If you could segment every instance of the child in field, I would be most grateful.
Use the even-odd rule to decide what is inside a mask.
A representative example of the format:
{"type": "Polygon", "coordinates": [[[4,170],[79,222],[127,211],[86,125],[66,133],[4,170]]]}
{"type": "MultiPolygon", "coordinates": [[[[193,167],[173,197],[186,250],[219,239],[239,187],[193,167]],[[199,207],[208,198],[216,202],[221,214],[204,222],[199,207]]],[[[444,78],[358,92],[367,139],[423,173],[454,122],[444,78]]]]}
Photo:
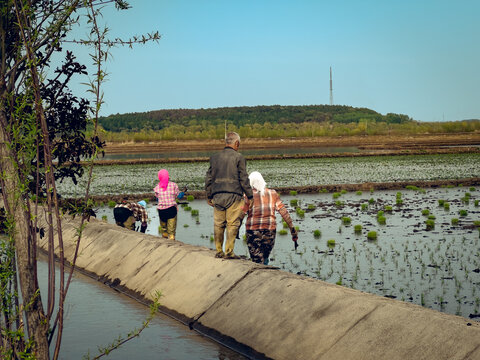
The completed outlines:
{"type": "Polygon", "coordinates": [[[184,196],[184,192],[180,192],[178,185],[175,182],[169,181],[169,172],[165,169],[161,169],[158,173],[159,184],[154,189],[155,195],[158,201],[157,208],[160,220],[160,224],[162,229],[162,236],[171,240],[175,240],[178,207],[176,201],[177,196],[180,200],[184,196]]]}

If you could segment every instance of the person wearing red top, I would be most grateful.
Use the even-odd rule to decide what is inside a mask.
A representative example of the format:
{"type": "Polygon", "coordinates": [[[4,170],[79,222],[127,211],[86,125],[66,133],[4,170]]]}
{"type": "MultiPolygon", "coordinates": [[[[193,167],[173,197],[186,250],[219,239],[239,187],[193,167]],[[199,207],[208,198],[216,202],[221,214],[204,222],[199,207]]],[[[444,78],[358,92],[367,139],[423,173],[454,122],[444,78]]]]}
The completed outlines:
{"type": "Polygon", "coordinates": [[[253,190],[253,205],[250,209],[246,204],[243,209],[243,216],[248,214],[246,222],[246,232],[247,244],[252,261],[268,265],[269,260],[269,256],[274,246],[276,233],[276,210],[280,214],[289,227],[296,249],[297,245],[298,235],[296,230],[293,225],[293,222],[286,208],[275,190],[266,188],[266,184],[262,176],[259,172],[255,171],[249,175],[250,184],[253,190]]]}

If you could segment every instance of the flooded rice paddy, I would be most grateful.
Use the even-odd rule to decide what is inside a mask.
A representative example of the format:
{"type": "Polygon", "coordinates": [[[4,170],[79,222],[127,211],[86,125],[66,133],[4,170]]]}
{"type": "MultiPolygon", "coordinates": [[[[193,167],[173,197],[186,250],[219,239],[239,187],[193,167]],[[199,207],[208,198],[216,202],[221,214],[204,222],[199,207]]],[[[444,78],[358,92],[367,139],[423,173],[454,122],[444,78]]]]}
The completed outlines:
{"type": "MultiPolygon", "coordinates": [[[[414,188],[391,191],[325,193],[302,195],[283,195],[282,199],[299,229],[299,248],[295,251],[290,236],[281,234],[284,225],[278,216],[276,244],[270,258],[270,264],[283,270],[375,294],[413,303],[441,311],[478,320],[480,311],[480,210],[479,204],[480,188],[459,186],[423,190],[414,188]],[[376,232],[377,240],[370,240],[366,237],[372,231],[376,232]]],[[[188,244],[203,246],[214,249],[213,236],[212,210],[204,200],[195,200],[179,208],[177,239],[188,244]]],[[[149,225],[147,233],[159,235],[159,222],[154,203],[148,203],[149,225]]],[[[105,205],[99,208],[98,218],[113,223],[112,209],[105,205]]],[[[248,250],[243,239],[236,241],[235,252],[248,258],[248,250]]],[[[240,234],[242,239],[245,231],[242,227],[240,234]]]]}
{"type": "MultiPolygon", "coordinates": [[[[303,186],[326,184],[355,184],[369,182],[387,182],[429,180],[461,179],[475,177],[480,177],[480,154],[441,154],[436,155],[406,156],[380,156],[349,158],[289,159],[279,160],[252,160],[247,163],[247,171],[260,171],[271,188],[280,187],[303,186]]],[[[156,177],[159,169],[165,167],[170,173],[170,178],[181,186],[188,185],[190,190],[203,190],[205,175],[208,168],[208,162],[198,162],[194,163],[180,163],[158,164],[97,166],[94,170],[94,178],[90,193],[94,195],[102,195],[135,194],[151,192],[156,183],[156,177]]],[[[83,196],[86,179],[81,178],[77,187],[68,180],[58,184],[58,193],[67,198],[83,196]]]]}

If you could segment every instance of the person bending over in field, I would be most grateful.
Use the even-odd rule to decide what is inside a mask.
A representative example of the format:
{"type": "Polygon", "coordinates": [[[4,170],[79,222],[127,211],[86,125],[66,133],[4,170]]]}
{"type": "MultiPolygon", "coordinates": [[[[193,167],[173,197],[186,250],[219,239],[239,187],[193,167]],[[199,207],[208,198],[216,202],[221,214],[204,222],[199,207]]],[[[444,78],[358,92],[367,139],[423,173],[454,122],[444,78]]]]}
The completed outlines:
{"type": "Polygon", "coordinates": [[[248,206],[244,206],[243,211],[239,218],[240,222],[244,216],[248,214],[246,222],[246,232],[247,244],[252,262],[261,263],[268,265],[269,261],[269,256],[274,246],[276,234],[276,218],[275,213],[277,210],[288,225],[294,242],[295,250],[297,246],[298,235],[291,218],[288,212],[276,191],[272,189],[268,189],[262,176],[259,172],[255,171],[249,175],[250,184],[253,189],[253,205],[249,210],[248,206]]]}
{"type": "Polygon", "coordinates": [[[165,169],[161,169],[158,173],[158,178],[159,182],[153,190],[158,201],[157,208],[160,220],[160,224],[162,229],[162,236],[171,240],[175,240],[177,220],[178,206],[176,201],[177,197],[180,199],[184,197],[184,192],[180,192],[178,185],[175,182],[169,181],[169,172],[165,169]]]}
{"type": "Polygon", "coordinates": [[[114,209],[114,217],[117,225],[135,231],[135,225],[136,221],[141,221],[141,226],[140,231],[144,234],[147,228],[147,224],[148,216],[146,210],[146,202],[143,200],[137,203],[129,202],[125,199],[121,203],[116,205],[114,209]]]}

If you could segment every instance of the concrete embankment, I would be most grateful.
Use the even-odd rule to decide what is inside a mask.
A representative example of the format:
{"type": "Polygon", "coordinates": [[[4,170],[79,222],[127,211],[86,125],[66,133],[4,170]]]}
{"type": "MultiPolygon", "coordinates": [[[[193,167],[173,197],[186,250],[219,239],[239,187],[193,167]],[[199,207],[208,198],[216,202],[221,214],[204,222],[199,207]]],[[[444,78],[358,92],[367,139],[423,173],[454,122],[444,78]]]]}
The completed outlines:
{"type": "MultiPolygon", "coordinates": [[[[162,291],[161,303],[165,310],[183,319],[193,328],[234,347],[251,357],[284,359],[480,359],[480,323],[407,303],[377,296],[289,273],[243,260],[230,260],[216,259],[212,250],[130,231],[116,226],[94,220],[87,224],[80,245],[77,266],[140,298],[150,299],[156,290],[162,291]]],[[[63,238],[66,258],[71,260],[74,252],[77,221],[64,220],[63,225],[63,238]]],[[[39,245],[46,250],[47,244],[44,238],[39,245]]]]}

